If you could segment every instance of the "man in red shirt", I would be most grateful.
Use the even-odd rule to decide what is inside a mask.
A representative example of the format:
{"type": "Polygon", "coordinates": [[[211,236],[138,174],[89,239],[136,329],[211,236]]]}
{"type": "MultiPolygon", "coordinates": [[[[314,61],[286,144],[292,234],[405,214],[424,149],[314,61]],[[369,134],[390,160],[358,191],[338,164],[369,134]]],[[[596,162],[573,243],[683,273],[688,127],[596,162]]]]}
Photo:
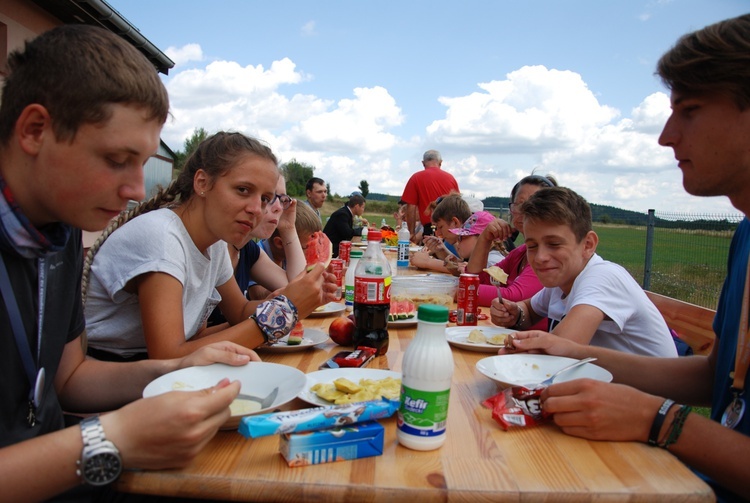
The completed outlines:
{"type": "Polygon", "coordinates": [[[406,185],[401,200],[407,204],[406,213],[407,224],[413,241],[415,238],[417,221],[421,221],[424,227],[424,236],[433,234],[430,214],[425,212],[429,205],[438,198],[448,194],[452,191],[459,192],[459,188],[456,180],[451,174],[441,169],[442,158],[438,150],[429,150],[424,153],[422,163],[425,170],[412,174],[406,185]]]}

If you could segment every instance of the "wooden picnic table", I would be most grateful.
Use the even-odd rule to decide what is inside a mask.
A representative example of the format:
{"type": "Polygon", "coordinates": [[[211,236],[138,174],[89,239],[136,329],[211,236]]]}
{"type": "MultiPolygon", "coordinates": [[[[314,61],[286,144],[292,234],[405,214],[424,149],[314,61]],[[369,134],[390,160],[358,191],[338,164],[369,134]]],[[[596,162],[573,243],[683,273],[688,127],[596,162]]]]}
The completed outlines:
{"type": "MultiPolygon", "coordinates": [[[[715,501],[712,490],[669,452],[640,443],[592,441],[565,435],[553,423],[504,431],[480,402],[498,392],[496,384],[475,369],[475,362],[492,354],[453,348],[455,367],[450,400],[446,442],[439,450],[424,452],[414,451],[397,444],[395,417],[379,421],[385,428],[385,448],[382,456],[302,467],[289,468],[279,452],[279,437],[271,436],[248,440],[235,431],[221,431],[187,468],[175,470],[125,472],[116,485],[120,491],[168,496],[240,501],[513,501],[715,501]]],[[[260,353],[263,360],[293,366],[306,373],[318,370],[319,365],[343,348],[329,340],[316,348],[290,353],[260,353]]],[[[400,370],[404,351],[416,333],[416,325],[390,329],[390,346],[387,354],[370,362],[368,368],[400,370]]],[[[326,331],[334,316],[307,318],[304,326],[326,331]]],[[[310,407],[306,402],[296,399],[281,408],[288,410],[310,407]]]]}

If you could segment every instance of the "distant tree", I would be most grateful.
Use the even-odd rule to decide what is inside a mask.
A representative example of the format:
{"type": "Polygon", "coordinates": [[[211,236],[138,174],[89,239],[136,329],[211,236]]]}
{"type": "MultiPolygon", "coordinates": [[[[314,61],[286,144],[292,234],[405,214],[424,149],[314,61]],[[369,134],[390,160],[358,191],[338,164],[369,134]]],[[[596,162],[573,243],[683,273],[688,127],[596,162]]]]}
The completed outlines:
{"type": "Polygon", "coordinates": [[[364,198],[367,198],[369,194],[369,185],[367,181],[365,180],[361,180],[358,189],[361,193],[364,198]]]}
{"type": "Polygon", "coordinates": [[[204,128],[200,127],[195,129],[191,137],[185,140],[183,150],[175,152],[175,165],[174,169],[178,172],[182,170],[185,162],[189,156],[197,147],[200,143],[208,137],[208,133],[204,128]]]}
{"type": "Polygon", "coordinates": [[[304,163],[300,163],[295,158],[281,165],[281,171],[286,180],[288,194],[298,197],[306,195],[305,187],[308,180],[313,177],[315,168],[311,165],[304,163]]]}
{"type": "Polygon", "coordinates": [[[330,183],[327,182],[326,184],[327,196],[326,200],[330,202],[331,201],[333,201],[333,195],[330,188],[330,183]]]}

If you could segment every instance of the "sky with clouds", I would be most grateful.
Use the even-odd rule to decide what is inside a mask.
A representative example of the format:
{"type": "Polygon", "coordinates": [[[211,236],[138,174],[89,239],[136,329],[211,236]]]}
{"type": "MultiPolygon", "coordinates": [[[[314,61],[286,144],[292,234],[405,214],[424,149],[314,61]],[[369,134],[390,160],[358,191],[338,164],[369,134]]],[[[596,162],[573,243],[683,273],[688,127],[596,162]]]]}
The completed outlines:
{"type": "Polygon", "coordinates": [[[107,0],[118,11],[176,63],[164,80],[170,95],[172,117],[164,128],[163,138],[173,150],[180,150],[195,128],[241,131],[266,141],[283,162],[293,159],[315,166],[315,175],[327,180],[333,193],[348,194],[366,179],[372,192],[400,195],[409,176],[421,168],[421,153],[434,148],[443,153],[443,167],[455,175],[462,191],[477,197],[507,196],[515,181],[531,172],[551,174],[591,202],[644,212],[650,209],[696,213],[736,213],[726,198],[698,198],[685,194],[671,149],[658,146],[657,139],[669,112],[669,95],[653,72],[658,59],[682,34],[748,11],[748,0],[539,0],[535,1],[483,0],[377,0],[281,0],[271,1],[229,0],[107,0]]]}

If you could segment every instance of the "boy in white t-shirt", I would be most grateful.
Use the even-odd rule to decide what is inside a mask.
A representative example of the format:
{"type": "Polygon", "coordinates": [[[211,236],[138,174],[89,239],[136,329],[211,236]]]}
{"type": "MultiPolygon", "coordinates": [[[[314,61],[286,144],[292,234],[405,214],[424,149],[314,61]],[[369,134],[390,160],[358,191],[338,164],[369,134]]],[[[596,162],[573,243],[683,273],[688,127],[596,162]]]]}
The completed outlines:
{"type": "Polygon", "coordinates": [[[551,333],[580,343],[605,347],[636,354],[666,357],[678,356],[669,330],[661,314],[626,270],[617,264],[604,260],[595,253],[599,238],[592,228],[591,209],[587,202],[572,190],[560,187],[552,187],[533,194],[521,207],[524,217],[524,230],[528,261],[545,288],[531,298],[518,302],[495,299],[491,307],[491,318],[494,324],[521,330],[527,329],[546,317],[549,323],[548,329],[551,333]]]}

